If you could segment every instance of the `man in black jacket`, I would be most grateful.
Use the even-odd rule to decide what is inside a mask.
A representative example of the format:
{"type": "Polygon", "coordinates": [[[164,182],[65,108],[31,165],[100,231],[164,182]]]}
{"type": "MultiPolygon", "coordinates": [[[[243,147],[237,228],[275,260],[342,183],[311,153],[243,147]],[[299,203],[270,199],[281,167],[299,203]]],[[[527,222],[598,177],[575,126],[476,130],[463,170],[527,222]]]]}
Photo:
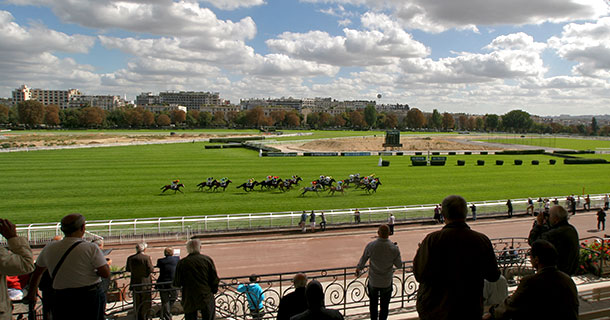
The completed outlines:
{"type": "Polygon", "coordinates": [[[307,310],[307,302],[305,294],[305,288],[307,284],[307,279],[306,275],[302,273],[299,273],[294,276],[293,282],[295,287],[294,291],[284,296],[280,301],[277,318],[277,320],[289,320],[293,316],[301,313],[307,310]]]}
{"type": "Polygon", "coordinates": [[[307,300],[308,308],[307,310],[290,318],[292,320],[343,320],[344,318],[340,312],[336,310],[326,308],[324,302],[324,294],[322,286],[317,280],[313,280],[307,285],[305,293],[307,300]]]}
{"type": "Polygon", "coordinates": [[[559,254],[557,266],[559,270],[563,271],[570,276],[574,274],[578,267],[579,261],[579,236],[577,231],[572,225],[568,223],[568,213],[565,208],[558,206],[553,206],[549,212],[548,220],[544,215],[538,215],[529,235],[528,241],[530,245],[535,241],[539,239],[546,240],[553,244],[559,254]]]}
{"type": "Polygon", "coordinates": [[[180,259],[179,257],[173,255],[173,250],[170,246],[164,249],[164,256],[166,257],[157,260],[157,266],[159,269],[159,275],[156,288],[158,289],[160,293],[162,311],[161,320],[171,320],[171,308],[177,297],[177,291],[171,286],[174,278],[176,267],[180,259]]]}

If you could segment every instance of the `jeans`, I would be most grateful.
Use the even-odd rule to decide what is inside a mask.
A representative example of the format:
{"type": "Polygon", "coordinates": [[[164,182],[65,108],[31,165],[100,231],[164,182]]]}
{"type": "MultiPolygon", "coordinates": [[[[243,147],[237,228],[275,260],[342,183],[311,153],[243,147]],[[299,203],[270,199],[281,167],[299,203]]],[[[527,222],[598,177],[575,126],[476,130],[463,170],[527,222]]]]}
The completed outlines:
{"type": "Polygon", "coordinates": [[[52,311],[52,315],[53,319],[70,320],[81,320],[85,319],[92,320],[104,320],[104,312],[106,301],[106,297],[102,288],[99,284],[97,285],[80,288],[56,290],[53,298],[52,311]]]}
{"type": "Polygon", "coordinates": [[[392,286],[385,288],[379,288],[373,287],[369,284],[368,286],[370,302],[370,320],[387,320],[388,316],[389,303],[391,298],[392,292],[392,286]],[[378,299],[379,301],[379,313],[378,310],[378,299]]]}

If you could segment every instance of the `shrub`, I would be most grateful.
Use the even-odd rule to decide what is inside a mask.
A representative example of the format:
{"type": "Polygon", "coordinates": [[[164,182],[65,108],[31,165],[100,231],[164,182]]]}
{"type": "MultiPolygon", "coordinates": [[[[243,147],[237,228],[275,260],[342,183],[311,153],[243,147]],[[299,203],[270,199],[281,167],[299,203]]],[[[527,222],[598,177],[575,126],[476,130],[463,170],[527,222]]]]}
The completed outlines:
{"type": "Polygon", "coordinates": [[[496,152],[495,154],[515,155],[535,154],[543,154],[546,152],[542,149],[535,149],[533,150],[508,150],[496,152]]]}
{"type": "Polygon", "coordinates": [[[556,160],[554,159],[550,159],[549,162],[550,165],[554,165],[556,162],[556,160]]]}
{"type": "Polygon", "coordinates": [[[515,159],[514,162],[515,165],[522,165],[523,161],[518,159],[515,159]]]}
{"type": "Polygon", "coordinates": [[[447,155],[456,155],[456,152],[452,151],[447,153],[449,154],[447,155]]]}
{"type": "Polygon", "coordinates": [[[460,166],[464,166],[465,164],[465,160],[457,160],[457,165],[460,166]]]}
{"type": "Polygon", "coordinates": [[[531,163],[533,165],[539,165],[539,161],[537,160],[532,160],[531,163]]]}
{"type": "Polygon", "coordinates": [[[484,160],[477,160],[477,165],[482,166],[486,163],[485,162],[484,160]]]}
{"type": "Polygon", "coordinates": [[[564,159],[564,164],[604,164],[608,162],[604,159],[598,159],[580,158],[568,158],[564,159]]]}
{"type": "Polygon", "coordinates": [[[482,155],[486,155],[489,153],[486,151],[481,151],[480,154],[482,155]]]}
{"type": "Polygon", "coordinates": [[[496,160],[496,165],[503,165],[504,161],[502,160],[496,160]]]}
{"type": "Polygon", "coordinates": [[[463,153],[465,154],[463,155],[470,155],[473,153],[469,151],[467,151],[463,153]]]}
{"type": "Polygon", "coordinates": [[[590,242],[586,240],[581,243],[581,247],[579,257],[579,267],[576,274],[582,274],[591,273],[599,276],[601,273],[601,264],[610,260],[610,246],[607,241],[602,242],[598,240],[594,240],[590,242]]]}

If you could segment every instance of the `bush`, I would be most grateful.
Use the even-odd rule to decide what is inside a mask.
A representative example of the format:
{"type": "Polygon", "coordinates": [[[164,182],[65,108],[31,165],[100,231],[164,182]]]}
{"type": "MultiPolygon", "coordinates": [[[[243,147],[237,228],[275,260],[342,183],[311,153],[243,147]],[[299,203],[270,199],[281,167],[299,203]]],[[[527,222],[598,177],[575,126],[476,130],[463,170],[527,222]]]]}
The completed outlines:
{"type": "Polygon", "coordinates": [[[422,152],[415,152],[415,155],[422,155],[422,152]]]}
{"type": "Polygon", "coordinates": [[[503,165],[504,161],[502,160],[496,160],[496,165],[503,165]]]}
{"type": "Polygon", "coordinates": [[[465,154],[463,155],[470,155],[473,153],[469,151],[467,151],[463,153],[465,154]]]}
{"type": "Polygon", "coordinates": [[[604,164],[608,162],[604,159],[597,159],[579,158],[568,158],[564,159],[564,164],[604,164]]]}
{"type": "Polygon", "coordinates": [[[517,155],[536,154],[544,154],[545,152],[545,150],[541,149],[535,149],[533,150],[508,150],[496,152],[495,154],[513,155],[517,155]]]}
{"type": "Polygon", "coordinates": [[[515,159],[514,162],[515,165],[522,165],[523,161],[521,160],[515,159]]]}
{"type": "Polygon", "coordinates": [[[477,160],[477,165],[482,166],[486,163],[485,162],[484,160],[477,160]]]}
{"type": "Polygon", "coordinates": [[[533,165],[539,165],[539,161],[537,160],[532,160],[531,163],[533,165]]]}
{"type": "Polygon", "coordinates": [[[556,160],[554,159],[550,159],[549,162],[550,165],[554,165],[556,162],[556,160]]]}
{"type": "Polygon", "coordinates": [[[432,155],[440,155],[440,152],[432,152],[432,155]]]}
{"type": "Polygon", "coordinates": [[[447,153],[449,154],[447,155],[456,155],[456,152],[452,151],[447,153]]]}
{"type": "Polygon", "coordinates": [[[486,155],[489,153],[486,151],[481,151],[480,154],[482,155],[486,155]]]}
{"type": "Polygon", "coordinates": [[[457,160],[457,165],[460,166],[464,166],[465,164],[465,160],[457,160]]]}

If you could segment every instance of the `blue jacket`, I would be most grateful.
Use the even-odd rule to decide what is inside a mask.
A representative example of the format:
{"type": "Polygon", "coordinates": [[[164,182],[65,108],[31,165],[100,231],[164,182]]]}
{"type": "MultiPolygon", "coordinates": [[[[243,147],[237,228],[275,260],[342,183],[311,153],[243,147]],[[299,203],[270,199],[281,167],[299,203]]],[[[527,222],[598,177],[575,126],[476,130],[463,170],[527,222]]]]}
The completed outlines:
{"type": "Polygon", "coordinates": [[[240,284],[237,288],[237,292],[245,292],[249,307],[250,310],[259,310],[263,309],[264,295],[262,289],[259,284],[253,283],[248,284],[240,284]]]}

